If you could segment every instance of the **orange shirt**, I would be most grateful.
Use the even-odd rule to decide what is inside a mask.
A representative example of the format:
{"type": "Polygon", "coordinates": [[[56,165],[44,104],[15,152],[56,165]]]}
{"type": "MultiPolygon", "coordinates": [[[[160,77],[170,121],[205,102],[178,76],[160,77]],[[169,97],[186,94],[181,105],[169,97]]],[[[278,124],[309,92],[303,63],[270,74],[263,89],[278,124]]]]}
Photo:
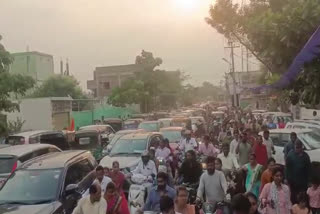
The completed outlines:
{"type": "Polygon", "coordinates": [[[261,182],[260,193],[263,188],[265,184],[273,182],[272,181],[272,171],[268,169],[267,169],[262,173],[261,178],[261,182]]]}

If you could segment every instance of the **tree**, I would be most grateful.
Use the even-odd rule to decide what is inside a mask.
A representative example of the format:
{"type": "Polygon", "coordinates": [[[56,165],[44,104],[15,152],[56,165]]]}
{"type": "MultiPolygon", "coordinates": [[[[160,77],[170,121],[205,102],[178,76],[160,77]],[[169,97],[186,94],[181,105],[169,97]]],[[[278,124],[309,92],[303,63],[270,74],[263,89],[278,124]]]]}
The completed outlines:
{"type": "Polygon", "coordinates": [[[32,93],[31,97],[67,97],[69,96],[74,99],[87,99],[87,97],[80,87],[78,82],[74,77],[70,76],[54,75],[43,82],[43,84],[37,88],[33,94],[32,93]]]}
{"type": "MultiPolygon", "coordinates": [[[[35,82],[30,76],[26,76],[19,74],[13,74],[9,73],[9,67],[13,60],[12,56],[10,54],[0,42],[0,111],[1,112],[11,112],[19,110],[19,105],[12,101],[12,97],[17,96],[24,96],[27,90],[34,86],[35,82]]],[[[7,125],[4,121],[0,121],[0,135],[4,135],[7,129],[7,125]]],[[[2,37],[0,35],[0,40],[1,42],[2,37]]]]}
{"type": "MultiPolygon", "coordinates": [[[[216,4],[210,8],[210,16],[206,18],[206,22],[227,38],[238,42],[248,48],[252,53],[270,72],[282,74],[286,71],[295,57],[317,28],[320,22],[320,7],[319,0],[285,0],[281,1],[273,0],[251,0],[250,4],[241,8],[238,4],[234,4],[229,0],[218,0],[216,4]]],[[[298,79],[289,89],[298,101],[309,102],[316,104],[320,102],[318,90],[319,71],[318,73],[319,62],[315,61],[306,66],[298,79]],[[296,88],[297,84],[302,87],[296,88]],[[309,77],[318,77],[311,79],[309,77]]]]}
{"type": "Polygon", "coordinates": [[[140,65],[141,65],[144,71],[148,71],[150,72],[154,70],[154,68],[162,64],[162,59],[158,57],[154,58],[152,53],[144,50],[143,49],[140,56],[139,54],[136,58],[135,64],[140,65]]]}

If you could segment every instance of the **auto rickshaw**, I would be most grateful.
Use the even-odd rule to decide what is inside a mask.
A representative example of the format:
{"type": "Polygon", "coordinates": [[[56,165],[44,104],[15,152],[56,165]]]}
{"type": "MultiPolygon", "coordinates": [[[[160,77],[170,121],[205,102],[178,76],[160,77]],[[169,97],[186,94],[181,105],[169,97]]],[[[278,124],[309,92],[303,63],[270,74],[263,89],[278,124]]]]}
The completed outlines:
{"type": "Polygon", "coordinates": [[[138,129],[139,124],[145,120],[141,118],[137,118],[135,119],[129,119],[123,122],[123,130],[127,130],[138,129]]]}
{"type": "Polygon", "coordinates": [[[84,129],[76,132],[75,136],[75,140],[71,147],[73,148],[71,149],[90,150],[93,155],[98,162],[102,159],[102,152],[104,147],[108,145],[109,139],[109,135],[104,133],[99,130],[93,129],[84,129]]]}
{"type": "Polygon", "coordinates": [[[111,126],[116,132],[122,130],[123,126],[123,122],[122,119],[116,118],[106,118],[108,119],[104,119],[103,124],[106,124],[111,126]]]}
{"type": "Polygon", "coordinates": [[[171,122],[171,126],[176,127],[181,127],[185,128],[189,130],[192,130],[192,122],[190,118],[188,117],[174,117],[171,122]]]}

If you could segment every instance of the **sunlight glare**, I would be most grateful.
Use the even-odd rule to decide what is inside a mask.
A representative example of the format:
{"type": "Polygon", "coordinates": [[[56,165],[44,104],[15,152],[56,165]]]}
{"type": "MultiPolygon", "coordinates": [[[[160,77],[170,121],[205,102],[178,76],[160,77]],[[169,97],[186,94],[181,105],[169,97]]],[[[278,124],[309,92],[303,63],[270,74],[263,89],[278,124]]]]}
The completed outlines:
{"type": "Polygon", "coordinates": [[[196,5],[198,0],[174,0],[176,4],[177,7],[185,11],[191,11],[195,9],[196,5]]]}

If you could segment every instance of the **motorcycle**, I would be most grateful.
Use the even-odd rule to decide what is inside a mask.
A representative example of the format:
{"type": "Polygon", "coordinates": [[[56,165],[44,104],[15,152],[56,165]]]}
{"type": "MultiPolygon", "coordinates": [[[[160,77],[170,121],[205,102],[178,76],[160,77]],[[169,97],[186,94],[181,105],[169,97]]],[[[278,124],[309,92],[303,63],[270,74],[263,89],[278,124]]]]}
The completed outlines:
{"type": "Polygon", "coordinates": [[[191,204],[195,204],[197,197],[197,191],[199,184],[200,183],[192,183],[194,184],[188,183],[182,183],[183,186],[185,186],[188,192],[188,203],[191,204]]]}
{"type": "Polygon", "coordinates": [[[230,205],[228,203],[224,202],[204,202],[198,206],[202,207],[202,210],[204,214],[231,214],[231,212],[230,205]]]}

